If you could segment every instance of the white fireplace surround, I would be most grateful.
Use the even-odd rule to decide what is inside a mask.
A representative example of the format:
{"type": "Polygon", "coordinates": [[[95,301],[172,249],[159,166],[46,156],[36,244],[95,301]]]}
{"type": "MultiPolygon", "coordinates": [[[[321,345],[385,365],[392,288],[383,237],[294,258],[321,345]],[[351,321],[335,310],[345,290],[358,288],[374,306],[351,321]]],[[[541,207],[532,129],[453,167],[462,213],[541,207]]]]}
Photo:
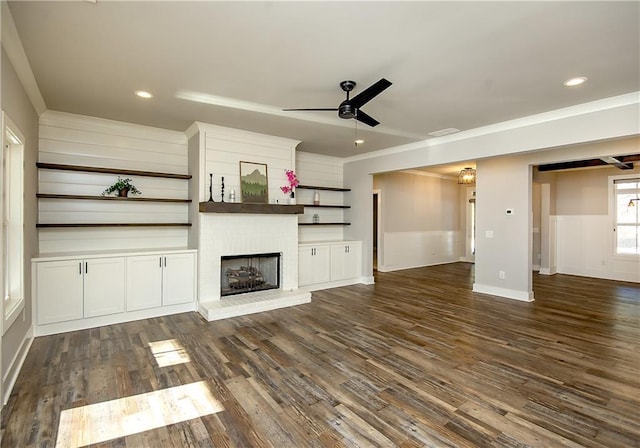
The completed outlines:
{"type": "Polygon", "coordinates": [[[200,312],[209,320],[214,320],[310,302],[310,292],[298,290],[298,246],[297,215],[226,213],[200,213],[199,279],[200,293],[200,312]],[[221,300],[220,291],[221,256],[233,256],[251,253],[269,253],[271,252],[281,253],[281,277],[280,289],[228,296],[221,300]]]}

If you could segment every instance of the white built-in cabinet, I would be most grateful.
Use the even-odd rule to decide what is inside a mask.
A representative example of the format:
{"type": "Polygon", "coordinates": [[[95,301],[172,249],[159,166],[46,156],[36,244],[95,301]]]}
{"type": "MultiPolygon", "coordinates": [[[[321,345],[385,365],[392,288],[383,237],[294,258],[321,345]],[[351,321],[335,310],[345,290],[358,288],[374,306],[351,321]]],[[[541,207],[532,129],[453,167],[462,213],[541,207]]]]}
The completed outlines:
{"type": "Polygon", "coordinates": [[[327,245],[308,245],[304,244],[299,246],[299,255],[298,259],[299,265],[299,286],[305,286],[315,284],[330,282],[330,247],[327,245]]]}
{"type": "Polygon", "coordinates": [[[196,296],[196,251],[185,249],[148,253],[92,254],[84,257],[68,255],[43,256],[32,259],[36,335],[50,334],[181,312],[194,311],[196,296]]]}
{"type": "Polygon", "coordinates": [[[361,263],[362,241],[342,241],[340,242],[328,242],[304,243],[299,245],[299,286],[303,286],[309,289],[320,289],[328,287],[341,286],[360,282],[361,274],[361,263]]]}
{"type": "Polygon", "coordinates": [[[125,305],[124,282],[125,265],[123,257],[85,260],[81,259],[76,259],[36,264],[36,271],[38,297],[40,305],[37,310],[37,324],[46,324],[123,312],[125,305]]]}
{"type": "Polygon", "coordinates": [[[169,305],[192,302],[195,294],[195,257],[190,253],[180,253],[178,254],[166,254],[127,257],[127,286],[126,290],[127,302],[127,311],[138,310],[169,305]]]}
{"type": "Polygon", "coordinates": [[[361,256],[362,246],[361,242],[344,242],[346,243],[335,244],[331,245],[331,280],[334,281],[360,277],[361,269],[361,256]]]}

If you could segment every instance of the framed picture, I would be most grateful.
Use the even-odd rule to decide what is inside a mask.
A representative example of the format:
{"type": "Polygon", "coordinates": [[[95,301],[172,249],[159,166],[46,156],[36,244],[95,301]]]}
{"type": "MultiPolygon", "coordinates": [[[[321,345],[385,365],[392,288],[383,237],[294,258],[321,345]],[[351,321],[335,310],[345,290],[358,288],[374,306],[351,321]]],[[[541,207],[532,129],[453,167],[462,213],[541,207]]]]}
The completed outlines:
{"type": "Polygon", "coordinates": [[[248,203],[268,203],[268,189],[267,164],[240,161],[240,179],[241,201],[248,203]]]}

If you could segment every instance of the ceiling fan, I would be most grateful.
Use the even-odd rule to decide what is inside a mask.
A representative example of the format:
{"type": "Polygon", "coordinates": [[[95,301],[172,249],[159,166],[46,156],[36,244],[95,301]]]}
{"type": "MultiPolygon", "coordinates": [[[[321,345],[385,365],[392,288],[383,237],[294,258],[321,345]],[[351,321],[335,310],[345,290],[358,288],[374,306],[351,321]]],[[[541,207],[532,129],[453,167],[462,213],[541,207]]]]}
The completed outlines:
{"type": "Polygon", "coordinates": [[[379,122],[361,110],[360,108],[387,88],[393,84],[384,78],[381,79],[357,95],[350,99],[348,94],[356,87],[356,82],[350,80],[342,81],[339,86],[346,92],[346,99],[336,108],[311,108],[283,109],[283,111],[337,111],[340,118],[347,119],[353,118],[372,127],[378,126],[379,122]]]}

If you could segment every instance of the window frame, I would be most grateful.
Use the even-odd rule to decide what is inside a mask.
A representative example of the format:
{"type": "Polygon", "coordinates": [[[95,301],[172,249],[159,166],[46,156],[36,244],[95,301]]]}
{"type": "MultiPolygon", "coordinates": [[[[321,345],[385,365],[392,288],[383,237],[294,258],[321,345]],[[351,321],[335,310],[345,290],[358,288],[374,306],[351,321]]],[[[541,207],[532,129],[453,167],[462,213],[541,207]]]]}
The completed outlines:
{"type": "MultiPolygon", "coordinates": [[[[618,225],[617,216],[617,198],[616,181],[635,179],[640,179],[640,174],[638,173],[633,174],[609,176],[608,179],[608,197],[609,219],[611,227],[611,233],[610,244],[612,256],[614,259],[630,261],[636,261],[640,260],[640,253],[632,254],[626,254],[618,253],[617,242],[617,229],[618,225]]],[[[640,200],[635,203],[635,207],[640,207],[640,200]]],[[[635,225],[640,229],[640,223],[635,225]]]]}
{"type": "Polygon", "coordinates": [[[24,156],[25,140],[24,136],[3,110],[1,120],[2,130],[0,152],[0,172],[3,192],[6,184],[5,169],[5,157],[9,143],[7,137],[8,133],[17,140],[16,144],[19,148],[19,165],[21,169],[19,173],[19,190],[20,202],[18,207],[20,219],[20,237],[19,242],[20,252],[18,265],[19,269],[19,297],[7,296],[9,271],[8,270],[9,264],[6,258],[7,251],[6,208],[4,193],[0,195],[0,213],[2,217],[2,226],[0,230],[2,244],[1,270],[2,298],[2,334],[4,335],[18,318],[25,308],[25,269],[24,262],[25,258],[24,243],[24,156]]]}

